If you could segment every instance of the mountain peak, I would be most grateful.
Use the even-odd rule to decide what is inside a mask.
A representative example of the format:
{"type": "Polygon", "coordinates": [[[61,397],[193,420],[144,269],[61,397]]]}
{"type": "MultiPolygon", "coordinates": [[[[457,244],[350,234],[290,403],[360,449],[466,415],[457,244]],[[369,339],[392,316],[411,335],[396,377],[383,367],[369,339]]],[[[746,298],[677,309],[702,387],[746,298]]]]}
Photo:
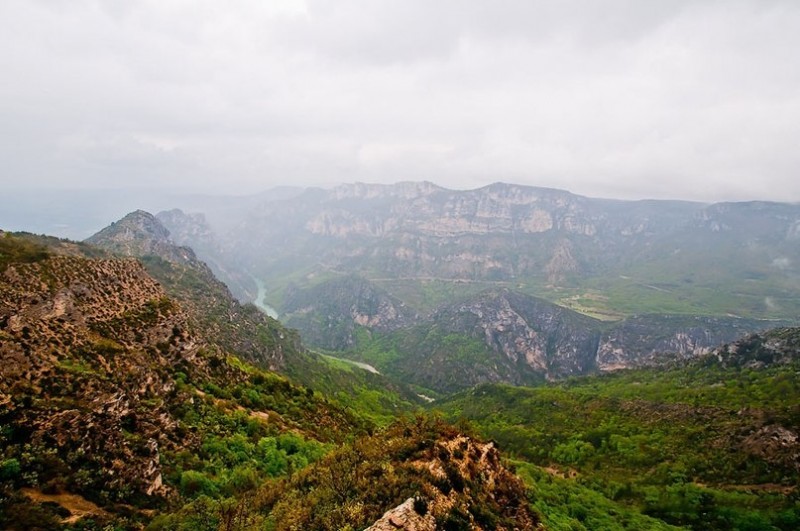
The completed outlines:
{"type": "Polygon", "coordinates": [[[170,232],[155,216],[143,210],[135,210],[85,240],[88,243],[118,254],[140,257],[154,255],[173,262],[196,262],[197,258],[190,248],[177,246],[170,237],[170,232]]]}

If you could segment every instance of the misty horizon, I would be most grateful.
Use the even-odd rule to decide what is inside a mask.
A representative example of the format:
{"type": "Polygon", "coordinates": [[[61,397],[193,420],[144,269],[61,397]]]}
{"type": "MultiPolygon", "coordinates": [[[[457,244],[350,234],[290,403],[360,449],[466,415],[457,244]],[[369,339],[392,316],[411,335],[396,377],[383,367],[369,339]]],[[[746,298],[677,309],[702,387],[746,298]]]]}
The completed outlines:
{"type": "Polygon", "coordinates": [[[426,180],[451,189],[475,189],[497,181],[567,190],[583,196],[628,199],[678,199],[708,202],[753,200],[800,201],[800,102],[800,65],[793,55],[799,44],[800,4],[788,0],[716,2],[502,2],[338,2],[291,0],[263,3],[127,3],[79,1],[62,4],[11,0],[0,5],[0,63],[5,79],[0,88],[0,183],[7,194],[38,190],[133,188],[155,193],[254,194],[282,184],[327,187],[352,181],[382,183],[426,180]]]}

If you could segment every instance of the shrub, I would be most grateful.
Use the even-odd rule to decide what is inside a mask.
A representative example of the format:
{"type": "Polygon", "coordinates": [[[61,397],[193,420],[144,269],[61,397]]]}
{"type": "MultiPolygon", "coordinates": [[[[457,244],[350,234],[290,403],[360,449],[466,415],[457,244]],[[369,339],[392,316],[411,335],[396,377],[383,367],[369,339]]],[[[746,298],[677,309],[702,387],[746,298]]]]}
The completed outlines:
{"type": "Polygon", "coordinates": [[[7,459],[0,462],[0,480],[13,480],[20,474],[21,468],[19,461],[14,458],[10,458],[12,459],[7,459]]]}
{"type": "Polygon", "coordinates": [[[190,497],[196,497],[202,495],[213,497],[218,496],[218,489],[215,483],[205,475],[196,471],[190,470],[182,473],[180,479],[180,490],[183,495],[190,497]]]}

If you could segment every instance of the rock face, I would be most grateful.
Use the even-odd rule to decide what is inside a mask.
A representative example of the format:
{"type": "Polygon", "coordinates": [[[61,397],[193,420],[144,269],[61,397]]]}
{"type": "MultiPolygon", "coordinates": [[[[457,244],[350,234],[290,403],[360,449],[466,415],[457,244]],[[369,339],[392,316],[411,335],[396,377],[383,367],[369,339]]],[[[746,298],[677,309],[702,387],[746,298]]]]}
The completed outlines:
{"type": "MultiPolygon", "coordinates": [[[[353,271],[375,270],[388,277],[421,276],[466,279],[505,279],[546,274],[556,280],[592,271],[597,256],[609,256],[607,237],[613,239],[616,245],[628,246],[644,234],[665,230],[676,215],[688,215],[701,206],[685,203],[669,203],[666,215],[627,220],[628,213],[602,211],[600,202],[556,190],[497,184],[471,191],[448,190],[424,182],[399,184],[392,186],[358,184],[341,186],[329,191],[311,190],[290,200],[271,203],[251,215],[230,239],[239,256],[245,256],[251,264],[267,265],[272,259],[264,260],[265,249],[278,250],[290,239],[293,245],[286,247],[306,256],[304,266],[320,264],[340,270],[353,271]]],[[[299,256],[284,254],[282,259],[294,262],[299,256]]]]}
{"type": "Polygon", "coordinates": [[[451,333],[467,333],[480,340],[494,352],[501,354],[514,368],[527,370],[550,379],[587,372],[593,364],[592,354],[596,351],[600,336],[596,321],[546,301],[507,290],[487,292],[466,302],[448,307],[435,313],[434,319],[438,326],[451,333]]]}
{"type": "Polygon", "coordinates": [[[285,298],[284,310],[288,316],[285,321],[288,326],[301,330],[304,339],[313,345],[332,350],[345,350],[354,346],[356,342],[355,333],[357,326],[380,332],[386,332],[412,325],[417,319],[416,314],[401,301],[362,278],[355,276],[347,276],[317,285],[308,290],[290,289],[285,298]]]}
{"type": "Polygon", "coordinates": [[[644,316],[633,316],[616,325],[604,334],[598,347],[595,360],[597,368],[602,371],[607,371],[655,364],[666,359],[690,359],[707,354],[723,344],[735,341],[750,333],[776,327],[776,322],[747,319],[692,316],[658,315],[646,315],[644,316]]]}
{"type": "Polygon", "coordinates": [[[596,372],[651,365],[674,359],[688,359],[706,354],[724,343],[733,341],[751,332],[774,327],[776,322],[745,319],[664,315],[634,316],[612,325],[540,299],[506,289],[488,290],[462,301],[445,305],[427,316],[408,316],[402,303],[365,280],[352,276],[321,283],[308,290],[294,289],[288,296],[288,324],[299,329],[310,345],[347,352],[358,358],[370,344],[359,343],[359,332],[390,356],[379,359],[362,358],[384,372],[428,388],[448,392],[486,382],[503,382],[522,385],[596,372]]]}

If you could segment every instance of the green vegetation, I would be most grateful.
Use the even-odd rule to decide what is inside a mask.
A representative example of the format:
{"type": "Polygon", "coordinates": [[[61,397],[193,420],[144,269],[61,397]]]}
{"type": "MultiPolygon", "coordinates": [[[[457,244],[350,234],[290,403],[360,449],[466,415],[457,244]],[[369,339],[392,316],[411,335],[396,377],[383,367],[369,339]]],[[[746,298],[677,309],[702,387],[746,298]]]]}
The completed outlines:
{"type": "Polygon", "coordinates": [[[398,381],[412,382],[422,394],[433,395],[455,391],[480,380],[482,375],[491,374],[497,370],[495,358],[488,347],[480,340],[464,334],[448,332],[435,325],[421,325],[386,334],[372,333],[361,327],[356,328],[356,346],[350,350],[336,354],[373,365],[386,375],[398,381]]]}
{"type": "Polygon", "coordinates": [[[43,235],[36,235],[24,232],[6,232],[0,231],[0,271],[4,270],[9,263],[34,263],[43,261],[56,254],[64,254],[89,257],[100,257],[106,254],[102,251],[86,244],[43,235]]]}
{"type": "MultiPolygon", "coordinates": [[[[401,315],[410,325],[395,329],[368,329],[352,322],[354,308],[364,315],[397,301],[349,276],[337,284],[339,291],[357,291],[357,308],[348,301],[338,310],[350,321],[323,320],[349,344],[345,355],[379,367],[380,375],[304,349],[297,333],[248,305],[239,305],[201,263],[175,263],[153,256],[141,259],[168,293],[151,281],[151,291],[114,312],[122,278],[142,278],[142,270],[131,260],[96,291],[86,287],[109,267],[92,270],[90,259],[48,259],[52,254],[91,255],[92,251],[77,244],[37,237],[3,235],[0,239],[0,265],[39,262],[17,268],[24,281],[0,286],[0,307],[15,310],[0,317],[0,346],[11,361],[0,373],[0,527],[12,529],[309,529],[362,529],[407,499],[418,514],[431,514],[440,529],[531,529],[540,517],[549,530],[642,529],[787,530],[800,528],[799,484],[800,364],[794,359],[800,343],[798,330],[783,330],[750,339],[691,364],[572,379],[531,388],[489,384],[462,390],[473,382],[504,379],[534,384],[539,377],[486,344],[475,315],[494,312],[491,293],[468,309],[443,309],[435,322],[420,324],[415,316],[401,315]],[[41,310],[50,295],[69,291],[70,304],[51,314],[41,310]],[[439,413],[413,413],[423,402],[415,394],[434,395],[439,413]],[[511,459],[524,484],[502,466],[497,446],[511,459]],[[76,502],[89,511],[74,523],[76,502]]],[[[635,304],[679,313],[697,302],[678,294],[685,289],[656,278],[648,285],[621,281],[622,299],[576,296],[575,306],[610,305],[619,308],[643,289],[657,294],[635,304]]],[[[422,310],[491,284],[425,280],[418,292],[411,281],[381,281],[422,310]]],[[[558,334],[546,342],[579,336],[596,322],[573,314],[558,319],[558,334]]],[[[541,315],[548,305],[503,293],[504,310],[541,315]]],[[[719,300],[733,304],[708,271],[686,283],[720,291],[719,300]]],[[[575,297],[577,291],[552,289],[552,297],[575,297]]],[[[670,317],[672,324],[691,325],[691,316],[670,317]]],[[[649,316],[628,320],[646,329],[649,316]]]]}
{"type": "Polygon", "coordinates": [[[13,235],[10,233],[3,233],[0,237],[0,270],[3,270],[9,263],[28,263],[42,261],[51,255],[44,246],[30,240],[13,235]]]}
{"type": "Polygon", "coordinates": [[[377,278],[368,279],[422,314],[431,312],[444,305],[468,298],[488,289],[500,287],[513,287],[513,283],[506,281],[476,281],[437,279],[394,279],[377,278]]]}
{"type": "MultiPolygon", "coordinates": [[[[386,511],[413,497],[417,511],[431,511],[442,529],[449,529],[447,522],[468,521],[471,513],[473,520],[491,530],[533,519],[524,508],[525,496],[521,485],[498,466],[496,452],[471,443],[457,430],[436,418],[418,416],[414,418],[402,418],[378,434],[360,437],[334,450],[310,466],[260,484],[242,497],[222,498],[212,483],[195,474],[184,475],[186,486],[193,489],[194,500],[174,511],[153,520],[148,529],[218,529],[230,514],[230,507],[236,507],[233,517],[234,528],[259,528],[279,531],[295,529],[346,530],[362,529],[377,520],[386,511]],[[449,495],[452,507],[443,509],[431,502],[449,495]],[[475,466],[482,457],[494,464],[480,470],[475,466]],[[438,468],[446,471],[441,477],[432,473],[438,468]],[[494,482],[488,481],[487,474],[495,474],[494,482]],[[447,447],[460,443],[452,453],[447,447]]],[[[276,453],[271,439],[266,453],[276,453]]]]}
{"type": "Polygon", "coordinates": [[[528,488],[528,495],[534,509],[540,514],[547,529],[551,531],[591,531],[600,529],[610,531],[626,530],[639,531],[655,531],[679,529],[658,519],[642,514],[635,508],[630,508],[611,499],[579,481],[562,478],[556,473],[523,461],[513,461],[516,471],[528,488]]]}
{"type": "MultiPolygon", "coordinates": [[[[70,388],[92,389],[113,376],[100,369],[87,350],[80,359],[62,358],[55,367],[60,378],[40,382],[46,387],[34,398],[19,391],[12,403],[0,406],[0,527],[16,529],[35,527],[58,528],[63,517],[61,506],[35,504],[18,490],[22,487],[45,493],[69,492],[84,497],[107,509],[93,518],[99,529],[112,522],[123,527],[149,520],[145,513],[130,509],[121,517],[117,505],[122,502],[141,508],[168,510],[161,498],[145,496],[139,478],[117,481],[106,473],[111,461],[127,456],[152,456],[152,440],[145,435],[156,418],[170,418],[160,446],[160,465],[166,490],[180,494],[172,503],[187,504],[205,503],[219,510],[241,500],[270,479],[290,477],[316,462],[337,446],[373,429],[373,423],[304,387],[293,384],[279,375],[243,364],[236,358],[219,359],[214,353],[201,353],[212,368],[210,375],[189,367],[190,373],[169,371],[173,389],[165,394],[143,395],[119,420],[107,419],[87,411],[97,433],[64,432],[60,443],[50,436],[39,436],[31,442],[26,418],[38,415],[48,418],[90,408],[89,395],[69,392],[70,388]],[[72,401],[66,410],[60,394],[67,391],[72,401]],[[86,455],[84,444],[96,449],[86,455]]],[[[145,472],[133,465],[133,474],[145,472]]]]}
{"type": "Polygon", "coordinates": [[[797,502],[798,472],[790,452],[772,443],[782,433],[792,433],[800,424],[800,364],[755,368],[746,366],[726,367],[712,359],[669,370],[639,370],[570,380],[533,389],[486,384],[436,404],[451,420],[470,419],[483,435],[495,439],[503,450],[528,463],[521,467],[534,495],[534,504],[554,529],[581,528],[570,519],[578,519],[586,529],[661,529],[655,523],[633,523],[644,514],[672,525],[703,529],[796,529],[800,521],[800,506],[797,502]],[[614,525],[597,522],[603,514],[616,514],[614,525]]]}

